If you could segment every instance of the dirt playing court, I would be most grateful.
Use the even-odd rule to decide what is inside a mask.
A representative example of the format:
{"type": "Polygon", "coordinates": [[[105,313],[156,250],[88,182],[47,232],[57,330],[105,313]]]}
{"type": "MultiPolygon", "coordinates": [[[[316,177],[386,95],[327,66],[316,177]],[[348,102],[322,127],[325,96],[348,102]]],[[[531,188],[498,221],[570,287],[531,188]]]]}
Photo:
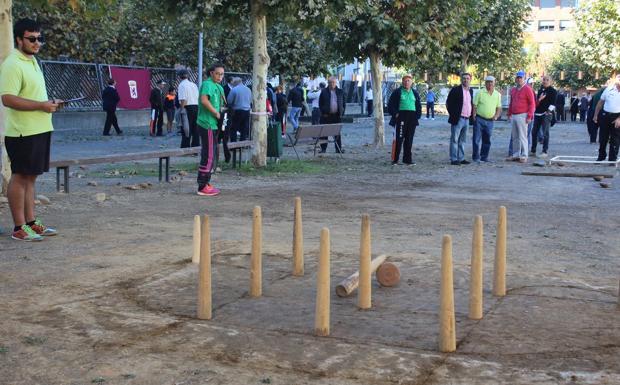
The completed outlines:
{"type": "MultiPolygon", "coordinates": [[[[223,194],[213,198],[194,196],[195,175],[180,176],[170,184],[158,184],[152,175],[113,173],[128,165],[106,165],[74,170],[71,195],[56,193],[53,172],[42,177],[39,192],[49,196],[51,204],[38,206],[42,218],[59,229],[61,235],[33,244],[14,242],[4,233],[0,240],[0,384],[8,384],[390,384],[620,384],[620,310],[618,306],[620,185],[616,168],[604,166],[551,166],[542,168],[505,161],[508,130],[506,122],[497,123],[491,152],[494,163],[451,167],[447,160],[449,129],[445,120],[424,121],[414,137],[416,167],[388,165],[388,148],[377,150],[365,144],[372,139],[370,122],[345,125],[343,141],[347,152],[341,161],[332,152],[316,160],[306,153],[309,172],[238,173],[227,168],[214,179],[223,194]],[[394,288],[380,288],[373,277],[373,309],[365,311],[356,310],[357,294],[345,299],[331,295],[331,336],[313,336],[319,232],[325,226],[331,231],[331,287],[358,269],[361,214],[371,215],[373,256],[384,253],[401,268],[401,282],[394,288]],[[191,263],[193,216],[206,213],[210,216],[213,246],[213,320],[196,320],[197,266],[191,263]],[[441,355],[437,349],[441,239],[445,233],[453,238],[457,352],[441,355]],[[467,318],[473,216],[482,215],[484,222],[484,319],[475,322],[467,318]],[[507,297],[495,298],[490,294],[498,206],[508,207],[507,297]],[[249,298],[252,209],[259,205],[263,215],[263,297],[249,298]],[[292,277],[292,234],[294,197],[302,197],[305,256],[305,276],[292,277]],[[611,188],[603,189],[591,178],[561,178],[520,175],[522,171],[589,171],[612,173],[611,188]],[[154,186],[132,192],[124,186],[148,180],[154,186]],[[108,199],[97,203],[94,194],[104,192],[108,199]]],[[[53,158],[178,146],[177,138],[145,139],[137,135],[103,140],[87,133],[55,132],[53,158]]],[[[551,154],[590,155],[597,149],[588,143],[584,125],[563,123],[552,128],[551,154]]],[[[11,223],[7,203],[0,203],[0,225],[7,230],[11,223]]],[[[470,130],[465,152],[471,154],[470,130]]],[[[185,158],[172,163],[187,163],[196,158],[185,158]]],[[[155,160],[141,167],[156,168],[155,160]]],[[[295,158],[287,147],[285,159],[295,158]]]]}

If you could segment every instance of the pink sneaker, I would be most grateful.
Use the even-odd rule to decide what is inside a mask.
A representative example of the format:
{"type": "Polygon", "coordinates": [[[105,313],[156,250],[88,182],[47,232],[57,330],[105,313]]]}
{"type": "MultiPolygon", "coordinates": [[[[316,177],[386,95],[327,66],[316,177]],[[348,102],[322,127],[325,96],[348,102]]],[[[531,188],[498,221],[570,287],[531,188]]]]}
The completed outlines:
{"type": "Polygon", "coordinates": [[[216,188],[209,184],[208,184],[200,190],[198,190],[197,194],[201,196],[215,196],[219,194],[220,190],[216,188]]]}

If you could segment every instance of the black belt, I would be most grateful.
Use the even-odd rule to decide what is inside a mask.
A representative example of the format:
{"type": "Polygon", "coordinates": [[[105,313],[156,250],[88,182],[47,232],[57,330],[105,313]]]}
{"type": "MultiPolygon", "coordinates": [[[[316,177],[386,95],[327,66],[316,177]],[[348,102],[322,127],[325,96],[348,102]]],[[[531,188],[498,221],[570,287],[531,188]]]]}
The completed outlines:
{"type": "Polygon", "coordinates": [[[493,121],[493,119],[488,119],[483,117],[479,115],[476,115],[476,117],[482,119],[486,121],[493,121]]]}
{"type": "Polygon", "coordinates": [[[460,118],[465,119],[470,119],[470,117],[460,116],[460,118]]]}

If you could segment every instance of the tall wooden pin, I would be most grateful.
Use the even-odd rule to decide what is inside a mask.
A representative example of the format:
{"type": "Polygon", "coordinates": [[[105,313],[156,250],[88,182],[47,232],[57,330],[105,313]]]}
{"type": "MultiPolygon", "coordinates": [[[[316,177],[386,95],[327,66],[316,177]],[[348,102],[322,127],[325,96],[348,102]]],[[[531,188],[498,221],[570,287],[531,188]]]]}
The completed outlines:
{"type": "Polygon", "coordinates": [[[328,336],[330,333],[330,234],[328,228],[322,228],[320,238],[320,250],[319,263],[317,277],[316,306],[315,313],[315,334],[318,336],[328,336]]]}
{"type": "Polygon", "coordinates": [[[454,352],[456,348],[455,313],[454,306],[453,275],[452,254],[452,241],[450,235],[444,235],[442,242],[441,276],[440,297],[440,309],[439,322],[440,326],[439,337],[439,350],[442,352],[454,352]]]}
{"type": "Polygon", "coordinates": [[[201,220],[199,214],[194,216],[193,239],[193,248],[192,261],[194,264],[198,264],[200,260],[200,231],[201,233],[200,224],[201,220]]]}
{"type": "Polygon", "coordinates": [[[476,320],[482,319],[483,315],[483,224],[482,217],[479,215],[475,217],[472,242],[471,269],[469,304],[469,318],[476,320]]]}
{"type": "Polygon", "coordinates": [[[493,296],[506,296],[506,245],[507,231],[506,208],[505,206],[500,206],[498,214],[498,219],[496,239],[496,245],[494,267],[493,296]]]}
{"type": "Polygon", "coordinates": [[[358,303],[358,307],[361,309],[368,309],[372,307],[371,296],[371,243],[370,218],[368,214],[364,214],[362,218],[360,244],[360,257],[359,280],[358,303]]]}
{"type": "Polygon", "coordinates": [[[262,214],[260,206],[255,206],[253,212],[252,244],[251,261],[251,278],[250,297],[260,297],[262,294],[262,214]]]}
{"type": "Polygon", "coordinates": [[[294,218],[293,241],[293,276],[304,276],[304,266],[303,243],[302,213],[301,202],[301,198],[296,196],[295,201],[294,218]]]}
{"type": "Polygon", "coordinates": [[[212,318],[212,293],[211,270],[211,254],[209,217],[205,214],[202,218],[201,228],[200,244],[199,282],[198,289],[198,306],[197,317],[200,319],[204,319],[208,320],[212,318]]]}

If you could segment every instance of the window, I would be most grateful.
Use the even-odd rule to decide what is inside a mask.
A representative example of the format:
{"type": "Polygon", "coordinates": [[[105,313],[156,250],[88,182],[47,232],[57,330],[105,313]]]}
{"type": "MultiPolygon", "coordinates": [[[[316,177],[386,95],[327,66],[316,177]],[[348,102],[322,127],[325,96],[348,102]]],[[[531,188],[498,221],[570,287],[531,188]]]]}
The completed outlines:
{"type": "Polygon", "coordinates": [[[540,0],[540,8],[555,8],[556,6],[556,0],[540,0]]]}
{"type": "Polygon", "coordinates": [[[555,29],[554,21],[552,20],[540,20],[538,24],[538,31],[554,31],[555,29]]]}
{"type": "Polygon", "coordinates": [[[559,29],[560,31],[564,31],[573,27],[573,21],[571,20],[560,20],[559,29]]]}
{"type": "Polygon", "coordinates": [[[564,8],[576,8],[578,4],[578,1],[576,0],[561,0],[561,7],[564,8]]]}

